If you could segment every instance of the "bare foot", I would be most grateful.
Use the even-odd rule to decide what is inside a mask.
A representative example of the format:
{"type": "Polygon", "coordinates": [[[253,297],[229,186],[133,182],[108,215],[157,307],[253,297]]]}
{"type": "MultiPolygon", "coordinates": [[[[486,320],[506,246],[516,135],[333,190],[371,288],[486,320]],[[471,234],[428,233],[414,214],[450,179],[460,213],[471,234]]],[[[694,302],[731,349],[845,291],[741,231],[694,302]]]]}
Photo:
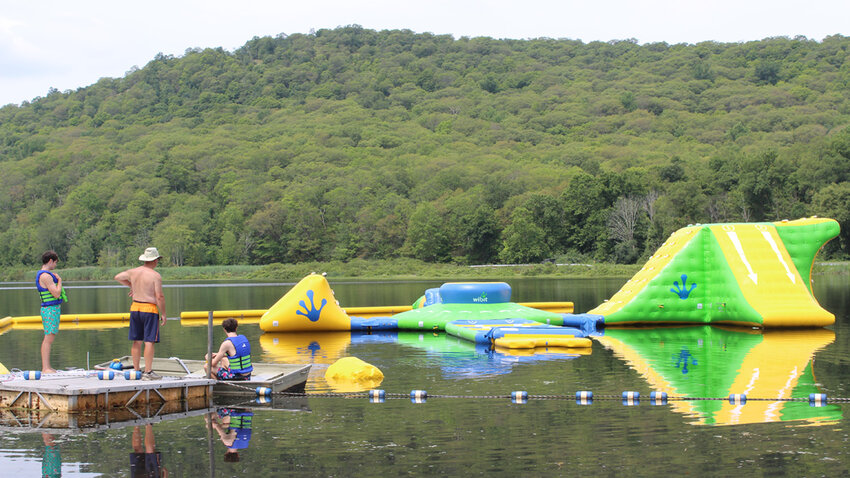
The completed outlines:
{"type": "Polygon", "coordinates": [[[42,372],[44,374],[49,374],[56,373],[58,372],[54,369],[50,368],[51,369],[43,369],[42,372]]]}

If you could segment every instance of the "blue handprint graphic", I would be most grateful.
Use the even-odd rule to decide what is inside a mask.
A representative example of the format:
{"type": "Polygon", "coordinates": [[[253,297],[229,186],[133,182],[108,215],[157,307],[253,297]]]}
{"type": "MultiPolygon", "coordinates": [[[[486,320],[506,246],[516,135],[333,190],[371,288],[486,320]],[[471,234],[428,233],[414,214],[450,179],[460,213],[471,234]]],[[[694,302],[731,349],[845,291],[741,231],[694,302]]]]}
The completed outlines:
{"type": "Polygon", "coordinates": [[[670,291],[678,295],[680,299],[687,299],[692,291],[696,288],[696,284],[692,283],[689,289],[686,289],[687,275],[682,273],[681,278],[682,282],[681,287],[678,281],[674,281],[675,288],[671,288],[670,291]]]}
{"type": "Polygon", "coordinates": [[[327,300],[323,298],[319,309],[315,309],[314,298],[314,290],[309,290],[305,293],[310,301],[310,309],[307,308],[307,306],[303,300],[299,301],[300,306],[303,307],[306,313],[299,310],[295,311],[297,315],[302,315],[306,317],[311,321],[314,322],[318,321],[320,317],[321,311],[327,303],[327,300]]]}
{"type": "Polygon", "coordinates": [[[697,365],[697,360],[689,351],[686,346],[682,348],[678,355],[673,356],[674,360],[676,360],[676,368],[680,368],[681,365],[682,374],[686,374],[689,372],[688,367],[690,361],[690,365],[697,365]]]}

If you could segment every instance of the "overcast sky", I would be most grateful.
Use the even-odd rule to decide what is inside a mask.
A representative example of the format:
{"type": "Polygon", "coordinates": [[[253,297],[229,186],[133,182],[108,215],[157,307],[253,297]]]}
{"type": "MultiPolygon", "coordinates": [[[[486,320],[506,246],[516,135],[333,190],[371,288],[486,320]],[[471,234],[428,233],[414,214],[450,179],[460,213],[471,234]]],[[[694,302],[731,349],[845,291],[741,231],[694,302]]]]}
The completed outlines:
{"type": "Polygon", "coordinates": [[[210,0],[148,0],[144,2],[89,0],[0,0],[0,106],[44,96],[51,87],[64,91],[90,85],[102,77],[121,77],[134,66],[142,67],[158,53],[181,56],[187,48],[222,47],[231,52],[255,36],[272,36],[356,24],[371,29],[409,29],[415,32],[517,39],[545,37],[577,39],[585,42],[635,38],[638,42],[697,43],[701,41],[740,42],[779,36],[802,36],[819,41],[830,34],[850,35],[850,0],[707,0],[703,1],[683,0],[428,0],[246,0],[232,1],[210,0]]]}

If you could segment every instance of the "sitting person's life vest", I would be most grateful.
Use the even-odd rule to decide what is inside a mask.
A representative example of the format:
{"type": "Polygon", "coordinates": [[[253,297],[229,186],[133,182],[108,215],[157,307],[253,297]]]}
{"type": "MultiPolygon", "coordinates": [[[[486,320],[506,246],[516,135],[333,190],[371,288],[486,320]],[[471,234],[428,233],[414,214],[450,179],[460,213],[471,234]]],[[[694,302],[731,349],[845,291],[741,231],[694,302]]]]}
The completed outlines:
{"type": "Polygon", "coordinates": [[[236,355],[232,357],[228,356],[231,371],[235,374],[245,375],[250,374],[253,370],[251,359],[251,350],[249,340],[243,335],[238,335],[235,337],[228,337],[234,346],[236,351],[236,355]]]}
{"type": "Polygon", "coordinates": [[[236,433],[236,437],[233,443],[229,448],[238,449],[244,449],[248,447],[252,433],[252,421],[253,413],[249,410],[233,409],[230,414],[229,428],[234,430],[236,433]]]}
{"type": "Polygon", "coordinates": [[[63,303],[63,297],[55,298],[48,289],[41,286],[40,281],[40,276],[45,273],[49,274],[53,278],[54,283],[58,283],[58,278],[52,273],[46,270],[38,270],[35,281],[37,289],[39,293],[42,307],[46,307],[56,305],[63,303]]]}

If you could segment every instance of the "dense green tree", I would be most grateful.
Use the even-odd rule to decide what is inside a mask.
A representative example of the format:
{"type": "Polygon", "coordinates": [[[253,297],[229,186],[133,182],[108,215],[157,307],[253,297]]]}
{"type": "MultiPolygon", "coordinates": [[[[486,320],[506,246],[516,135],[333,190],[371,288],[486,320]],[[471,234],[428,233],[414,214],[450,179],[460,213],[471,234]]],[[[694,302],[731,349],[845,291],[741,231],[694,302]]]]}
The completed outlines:
{"type": "Polygon", "coordinates": [[[451,257],[451,245],[449,235],[444,219],[445,211],[428,203],[421,203],[410,216],[410,223],[407,229],[407,236],[404,248],[410,256],[419,259],[430,262],[448,262],[451,257]]]}
{"type": "Polygon", "coordinates": [[[535,223],[533,213],[522,206],[513,211],[510,224],[505,228],[503,246],[499,254],[499,258],[502,262],[512,264],[538,262],[547,257],[551,252],[546,243],[545,231],[535,223]]]}
{"type": "Polygon", "coordinates": [[[850,182],[842,182],[828,185],[816,193],[812,205],[812,210],[819,215],[833,218],[837,220],[842,226],[838,244],[830,244],[830,249],[841,251],[842,259],[847,257],[848,244],[850,246],[850,182]]]}
{"type": "MultiPolygon", "coordinates": [[[[639,44],[633,40],[584,43],[576,40],[459,38],[400,30],[373,31],[354,25],[310,33],[253,38],[231,53],[222,49],[189,49],[181,56],[157,55],[145,66],[74,91],[53,91],[32,101],[0,109],[0,265],[35,265],[44,248],[55,248],[69,264],[123,265],[134,262],[142,248],[156,244],[175,265],[258,263],[409,256],[431,261],[470,264],[498,261],[525,262],[559,255],[629,262],[649,255],[672,232],[688,223],[724,221],[771,221],[811,214],[837,217],[846,232],[850,227],[841,210],[844,184],[850,181],[850,39],[836,34],[819,42],[801,38],[772,38],[747,43],[639,44]],[[611,228],[624,197],[646,204],[629,235],[621,236],[611,228]]],[[[850,242],[844,237],[826,250],[835,257],[850,255],[850,242]]]]}

